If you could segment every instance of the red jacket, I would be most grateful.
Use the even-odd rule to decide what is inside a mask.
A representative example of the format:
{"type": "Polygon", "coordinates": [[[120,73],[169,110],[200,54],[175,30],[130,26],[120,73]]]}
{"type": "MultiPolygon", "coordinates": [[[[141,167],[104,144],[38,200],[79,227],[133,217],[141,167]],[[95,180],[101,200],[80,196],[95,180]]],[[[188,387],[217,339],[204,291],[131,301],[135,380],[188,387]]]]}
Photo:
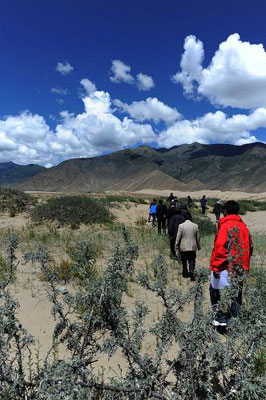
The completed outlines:
{"type": "Polygon", "coordinates": [[[216,235],[210,263],[210,270],[217,272],[227,269],[230,270],[233,264],[242,265],[245,270],[249,271],[250,258],[252,254],[253,247],[252,240],[247,227],[239,215],[232,215],[228,215],[220,220],[219,229],[216,235]]]}

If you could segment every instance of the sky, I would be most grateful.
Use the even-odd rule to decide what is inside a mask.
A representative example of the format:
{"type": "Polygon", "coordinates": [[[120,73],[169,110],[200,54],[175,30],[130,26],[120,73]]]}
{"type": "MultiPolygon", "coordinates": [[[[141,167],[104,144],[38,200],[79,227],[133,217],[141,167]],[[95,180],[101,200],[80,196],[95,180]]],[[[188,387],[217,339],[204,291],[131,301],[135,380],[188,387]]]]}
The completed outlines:
{"type": "Polygon", "coordinates": [[[155,1],[147,0],[117,0],[113,2],[106,0],[0,0],[0,162],[13,162],[24,165],[31,163],[50,167],[70,158],[92,157],[139,145],[148,145],[167,148],[185,143],[227,143],[241,145],[258,141],[266,142],[266,37],[265,32],[266,4],[263,0],[219,1],[213,0],[182,2],[174,0],[155,1]]]}

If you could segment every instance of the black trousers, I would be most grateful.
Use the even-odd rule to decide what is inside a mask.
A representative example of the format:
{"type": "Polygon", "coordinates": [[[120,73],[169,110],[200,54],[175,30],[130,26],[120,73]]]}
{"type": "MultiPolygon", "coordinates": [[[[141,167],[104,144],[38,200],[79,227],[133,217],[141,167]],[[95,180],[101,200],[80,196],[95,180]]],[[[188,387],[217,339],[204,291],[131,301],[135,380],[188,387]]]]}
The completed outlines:
{"type": "Polygon", "coordinates": [[[220,220],[220,211],[219,213],[215,213],[216,217],[216,221],[219,222],[220,220]]]}
{"type": "Polygon", "coordinates": [[[227,320],[231,317],[237,317],[238,313],[239,314],[242,303],[242,296],[243,284],[239,285],[238,295],[234,298],[233,297],[232,302],[230,308],[227,312],[224,312],[218,309],[218,304],[220,300],[220,289],[214,289],[210,284],[210,297],[212,308],[215,314],[215,318],[219,320],[217,321],[224,320],[222,321],[227,320]]]}
{"type": "Polygon", "coordinates": [[[205,215],[206,207],[207,206],[201,206],[202,210],[202,214],[205,215]]]}
{"type": "Polygon", "coordinates": [[[180,253],[182,264],[183,270],[183,274],[188,274],[188,265],[189,267],[189,271],[192,275],[195,269],[196,259],[196,251],[180,251],[180,253]]]}
{"type": "Polygon", "coordinates": [[[163,230],[164,235],[166,232],[166,218],[162,217],[164,218],[157,217],[158,225],[158,234],[161,234],[161,230],[163,230]]]}
{"type": "Polygon", "coordinates": [[[176,256],[175,241],[176,243],[176,236],[170,236],[170,252],[172,256],[176,256]]]}

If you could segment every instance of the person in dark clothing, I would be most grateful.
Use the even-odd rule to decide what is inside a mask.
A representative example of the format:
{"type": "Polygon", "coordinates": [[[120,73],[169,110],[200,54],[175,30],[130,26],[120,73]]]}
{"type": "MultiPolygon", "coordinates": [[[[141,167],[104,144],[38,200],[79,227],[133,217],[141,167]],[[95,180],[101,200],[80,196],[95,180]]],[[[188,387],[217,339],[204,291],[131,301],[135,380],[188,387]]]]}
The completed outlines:
{"type": "Polygon", "coordinates": [[[220,220],[220,216],[223,210],[223,206],[220,200],[218,200],[214,207],[214,210],[213,211],[216,217],[216,223],[218,224],[220,220]]]}
{"type": "Polygon", "coordinates": [[[156,214],[158,225],[158,232],[159,236],[161,233],[161,229],[162,229],[164,234],[166,234],[166,225],[167,213],[167,209],[166,205],[164,205],[162,200],[159,200],[159,204],[157,206],[156,210],[156,214]]]}
{"type": "Polygon", "coordinates": [[[172,200],[169,207],[167,211],[167,218],[168,232],[169,230],[169,225],[171,217],[176,214],[176,209],[175,202],[176,201],[172,200]]]}
{"type": "Polygon", "coordinates": [[[172,192],[167,199],[167,201],[171,203],[172,200],[174,200],[174,196],[172,192]]]}
{"type": "Polygon", "coordinates": [[[190,212],[187,208],[187,207],[183,202],[179,207],[181,211],[181,213],[185,219],[192,219],[192,217],[190,212]]]}
{"type": "Polygon", "coordinates": [[[190,196],[187,196],[187,206],[188,208],[192,208],[193,204],[193,202],[190,196]]]}
{"type": "Polygon", "coordinates": [[[200,201],[202,210],[202,214],[205,215],[205,213],[207,206],[207,200],[205,195],[204,194],[200,201]]]}
{"type": "Polygon", "coordinates": [[[175,204],[176,209],[178,205],[178,201],[177,196],[174,196],[173,202],[174,200],[175,204]]]}
{"type": "Polygon", "coordinates": [[[170,241],[170,257],[176,259],[177,259],[176,251],[175,246],[176,238],[178,230],[179,225],[183,223],[185,220],[184,216],[181,214],[181,210],[178,208],[179,209],[175,209],[175,213],[171,218],[169,222],[168,235],[169,233],[170,241]]]}

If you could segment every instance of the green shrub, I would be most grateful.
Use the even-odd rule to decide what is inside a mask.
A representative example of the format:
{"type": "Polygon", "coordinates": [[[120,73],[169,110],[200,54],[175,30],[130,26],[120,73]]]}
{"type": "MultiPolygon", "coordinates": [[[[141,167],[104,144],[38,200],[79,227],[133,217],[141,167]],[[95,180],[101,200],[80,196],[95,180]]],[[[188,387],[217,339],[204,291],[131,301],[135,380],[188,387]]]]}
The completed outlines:
{"type": "Polygon", "coordinates": [[[97,253],[96,250],[92,244],[86,240],[84,240],[76,243],[72,246],[67,249],[67,253],[71,260],[71,265],[70,272],[72,277],[79,279],[81,282],[87,279],[93,279],[97,277],[97,273],[95,265],[97,253]]]}
{"type": "Polygon", "coordinates": [[[207,216],[203,217],[201,217],[198,215],[193,215],[193,223],[194,221],[197,225],[198,224],[201,237],[202,236],[206,236],[216,234],[217,230],[216,226],[207,216]]]}
{"type": "Polygon", "coordinates": [[[111,222],[113,218],[108,209],[103,203],[98,200],[89,198],[90,197],[84,196],[65,196],[49,199],[46,204],[37,205],[31,212],[32,219],[37,222],[49,221],[57,221],[61,225],[70,225],[74,229],[78,228],[82,222],[83,224],[102,223],[107,223],[111,222]]]}
{"type": "Polygon", "coordinates": [[[14,217],[16,214],[21,213],[25,211],[30,207],[33,205],[35,205],[37,201],[34,197],[19,190],[12,189],[8,188],[0,188],[0,211],[3,212],[8,211],[10,216],[10,217],[14,217]]]}

